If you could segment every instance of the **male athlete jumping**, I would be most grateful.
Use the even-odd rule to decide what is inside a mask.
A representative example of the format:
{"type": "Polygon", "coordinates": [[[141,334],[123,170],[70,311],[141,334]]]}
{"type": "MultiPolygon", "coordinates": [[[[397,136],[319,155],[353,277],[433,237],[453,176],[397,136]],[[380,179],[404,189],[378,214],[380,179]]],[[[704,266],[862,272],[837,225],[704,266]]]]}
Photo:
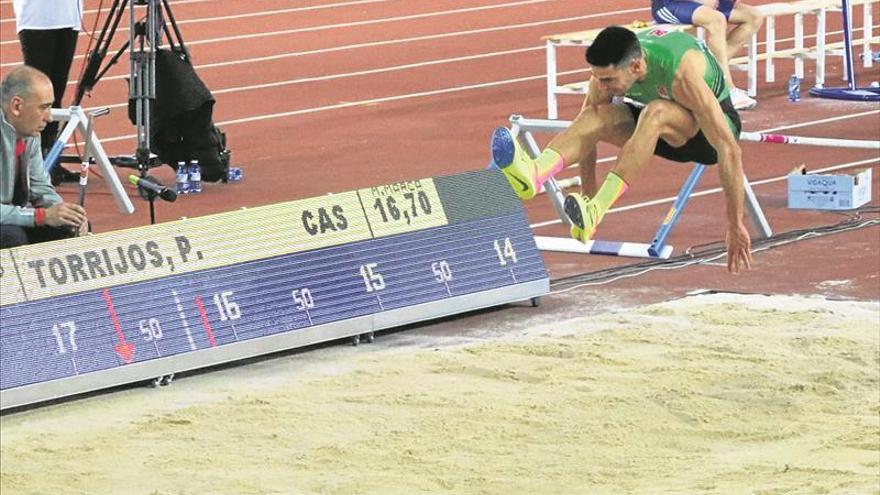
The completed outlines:
{"type": "Polygon", "coordinates": [[[555,137],[534,161],[523,151],[508,129],[499,127],[493,134],[491,148],[494,160],[522,199],[532,198],[547,179],[562,170],[565,164],[580,163],[583,194],[569,194],[565,200],[565,210],[572,222],[571,235],[583,243],[590,239],[605,213],[624,192],[633,179],[648,166],[652,154],[680,162],[716,163],[726,199],[728,268],[733,273],[750,268],[750,236],[743,222],[744,191],[741,152],[737,140],[741,127],[740,119],[729,98],[730,89],[716,60],[703,43],[687,33],[650,30],[637,35],[624,27],[612,26],[601,31],[585,54],[592,71],[588,92],[581,111],[570,127],[555,137]],[[621,147],[617,163],[598,189],[595,170],[597,144],[600,140],[621,147]],[[625,96],[641,104],[613,101],[614,96],[625,96]]]}

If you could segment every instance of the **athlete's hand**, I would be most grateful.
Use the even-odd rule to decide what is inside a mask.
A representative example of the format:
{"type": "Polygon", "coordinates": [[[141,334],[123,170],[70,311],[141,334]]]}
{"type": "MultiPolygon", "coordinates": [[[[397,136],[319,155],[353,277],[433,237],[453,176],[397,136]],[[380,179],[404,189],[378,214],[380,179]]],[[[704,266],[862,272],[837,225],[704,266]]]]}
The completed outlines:
{"type": "Polygon", "coordinates": [[[86,210],[77,204],[61,202],[54,205],[45,210],[45,224],[54,227],[66,227],[78,229],[87,222],[86,210]]]}
{"type": "Polygon", "coordinates": [[[592,76],[588,83],[588,87],[587,94],[582,105],[582,112],[589,110],[595,111],[599,106],[611,103],[612,99],[611,95],[607,94],[592,76]]]}
{"type": "Polygon", "coordinates": [[[739,273],[740,269],[751,270],[750,237],[745,225],[741,221],[736,224],[730,225],[727,234],[726,245],[727,243],[727,266],[730,273],[739,273]]]}

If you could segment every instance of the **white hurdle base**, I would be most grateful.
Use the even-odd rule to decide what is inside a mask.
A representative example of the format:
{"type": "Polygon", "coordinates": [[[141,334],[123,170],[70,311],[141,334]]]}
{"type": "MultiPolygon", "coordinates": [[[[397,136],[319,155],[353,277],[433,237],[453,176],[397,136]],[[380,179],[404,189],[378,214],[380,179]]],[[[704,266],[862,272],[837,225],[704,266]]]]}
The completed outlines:
{"type": "Polygon", "coordinates": [[[544,251],[563,252],[568,253],[602,255],[632,257],[641,258],[668,259],[673,251],[673,246],[665,245],[656,257],[648,252],[652,245],[640,243],[594,240],[583,243],[572,238],[568,238],[541,236],[535,236],[535,240],[539,250],[544,251]]]}
{"type": "MultiPolygon", "coordinates": [[[[668,259],[673,251],[673,246],[665,244],[656,255],[652,253],[652,244],[601,240],[595,239],[583,243],[572,238],[541,236],[534,236],[537,246],[540,251],[616,256],[659,259],[668,259]]],[[[563,223],[567,225],[567,217],[562,210],[561,201],[563,189],[574,187],[580,187],[581,183],[580,176],[557,180],[551,178],[545,185],[544,193],[550,195],[551,201],[558,212],[563,223]]],[[[527,139],[532,137],[528,134],[527,139]]]]}

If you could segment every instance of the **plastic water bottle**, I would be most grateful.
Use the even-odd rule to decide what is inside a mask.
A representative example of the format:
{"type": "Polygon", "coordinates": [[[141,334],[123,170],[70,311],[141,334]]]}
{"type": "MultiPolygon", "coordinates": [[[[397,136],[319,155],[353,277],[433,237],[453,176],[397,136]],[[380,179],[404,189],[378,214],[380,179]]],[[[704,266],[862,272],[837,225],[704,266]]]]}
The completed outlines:
{"type": "Polygon", "coordinates": [[[235,182],[239,181],[243,179],[243,170],[239,167],[229,167],[227,177],[228,182],[235,182]]]}
{"type": "Polygon", "coordinates": [[[788,85],[788,95],[789,101],[794,102],[799,102],[801,99],[800,91],[801,93],[800,84],[801,80],[796,76],[798,75],[794,74],[789,78],[788,85]]]}
{"type": "Polygon", "coordinates": [[[176,178],[176,191],[178,195],[184,194],[188,194],[190,191],[189,180],[188,167],[184,161],[180,161],[177,163],[176,178]]]}
{"type": "Polygon", "coordinates": [[[188,173],[189,177],[189,187],[190,191],[194,193],[198,193],[202,191],[201,170],[198,160],[191,160],[188,173]]]}

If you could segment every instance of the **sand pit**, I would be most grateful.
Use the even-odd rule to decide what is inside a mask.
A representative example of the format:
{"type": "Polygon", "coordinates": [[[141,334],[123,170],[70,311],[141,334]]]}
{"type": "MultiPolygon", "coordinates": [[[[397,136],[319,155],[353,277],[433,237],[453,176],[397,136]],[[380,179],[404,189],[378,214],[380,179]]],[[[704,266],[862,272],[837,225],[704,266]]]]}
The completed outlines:
{"type": "Polygon", "coordinates": [[[817,298],[720,295],[696,297],[545,326],[514,337],[491,338],[477,343],[449,345],[442,338],[413,345],[393,344],[406,334],[384,336],[371,346],[336,346],[188,378],[159,389],[132,389],[1,417],[0,492],[6,494],[588,494],[877,494],[880,484],[880,303],[826,301],[817,298]]]}

